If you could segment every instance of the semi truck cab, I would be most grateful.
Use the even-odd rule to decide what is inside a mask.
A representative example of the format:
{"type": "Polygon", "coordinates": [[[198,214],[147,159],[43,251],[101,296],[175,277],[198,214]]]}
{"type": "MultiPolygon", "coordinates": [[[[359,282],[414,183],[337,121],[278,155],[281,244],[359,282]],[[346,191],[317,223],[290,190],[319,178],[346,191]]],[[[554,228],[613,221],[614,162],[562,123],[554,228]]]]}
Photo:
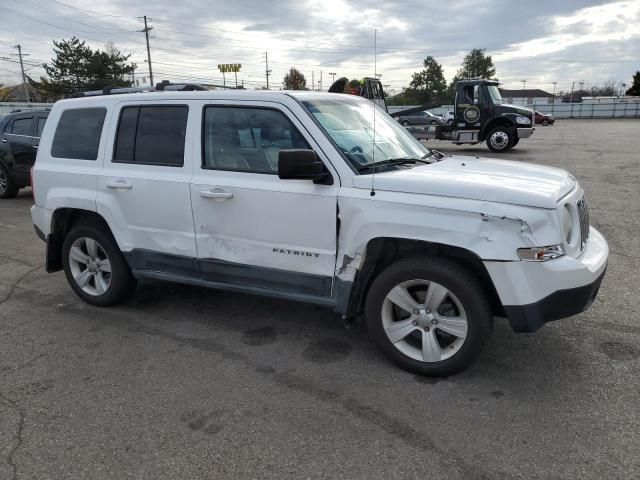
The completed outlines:
{"type": "Polygon", "coordinates": [[[529,138],[534,132],[533,110],[505,103],[502,98],[498,88],[499,82],[490,80],[463,80],[456,83],[455,106],[455,119],[453,125],[440,129],[441,140],[448,137],[456,143],[478,143],[485,140],[489,149],[495,152],[501,152],[514,147],[521,138],[529,138]]]}

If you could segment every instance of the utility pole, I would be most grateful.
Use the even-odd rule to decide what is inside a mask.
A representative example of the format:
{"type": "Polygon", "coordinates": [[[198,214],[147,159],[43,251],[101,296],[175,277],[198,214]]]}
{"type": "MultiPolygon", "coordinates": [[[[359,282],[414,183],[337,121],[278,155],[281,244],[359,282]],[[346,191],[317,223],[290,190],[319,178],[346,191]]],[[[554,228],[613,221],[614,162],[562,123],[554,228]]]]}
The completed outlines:
{"type": "Polygon", "coordinates": [[[322,81],[323,73],[322,69],[321,68],[320,74],[319,87],[319,91],[322,91],[323,89],[322,81]]]}
{"type": "Polygon", "coordinates": [[[269,69],[268,62],[268,52],[265,52],[265,59],[266,67],[265,71],[266,77],[266,87],[268,91],[269,89],[269,77],[271,73],[271,70],[269,69]]]}
{"type": "Polygon", "coordinates": [[[555,82],[552,82],[554,90],[553,91],[554,102],[555,102],[555,98],[556,90],[557,81],[553,81],[555,82]]]}
{"type": "Polygon", "coordinates": [[[333,76],[332,77],[332,84],[334,83],[335,79],[335,77],[336,73],[334,72],[329,72],[329,75],[333,76]]]}
{"type": "Polygon", "coordinates": [[[314,76],[314,72],[312,69],[312,91],[315,91],[315,83],[314,76]]]}
{"type": "Polygon", "coordinates": [[[151,58],[150,54],[149,37],[149,33],[154,27],[149,27],[147,21],[152,19],[148,19],[146,15],[142,17],[144,21],[144,29],[140,31],[145,33],[147,53],[148,60],[149,72],[150,83],[153,88],[153,84],[154,86],[153,78],[151,58]]]}
{"type": "Polygon", "coordinates": [[[27,103],[30,103],[30,96],[23,65],[23,56],[27,56],[30,54],[23,54],[21,49],[21,45],[19,44],[13,47],[18,50],[18,54],[11,54],[18,56],[20,64],[23,85],[25,96],[27,100],[27,103]]]}
{"type": "Polygon", "coordinates": [[[573,82],[572,83],[572,84],[570,96],[570,103],[573,103],[573,93],[575,85],[575,81],[573,82]]]}

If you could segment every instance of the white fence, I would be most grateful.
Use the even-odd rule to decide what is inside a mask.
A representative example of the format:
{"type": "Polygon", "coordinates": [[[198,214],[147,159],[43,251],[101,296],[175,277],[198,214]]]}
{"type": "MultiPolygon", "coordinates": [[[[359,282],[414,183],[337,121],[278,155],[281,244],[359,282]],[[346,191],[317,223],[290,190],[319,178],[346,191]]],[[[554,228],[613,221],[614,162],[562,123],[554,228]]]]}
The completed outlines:
{"type": "Polygon", "coordinates": [[[552,115],[557,118],[565,119],[572,118],[580,119],[595,118],[640,118],[640,102],[608,102],[606,103],[564,103],[538,104],[529,106],[543,113],[552,115]]]}

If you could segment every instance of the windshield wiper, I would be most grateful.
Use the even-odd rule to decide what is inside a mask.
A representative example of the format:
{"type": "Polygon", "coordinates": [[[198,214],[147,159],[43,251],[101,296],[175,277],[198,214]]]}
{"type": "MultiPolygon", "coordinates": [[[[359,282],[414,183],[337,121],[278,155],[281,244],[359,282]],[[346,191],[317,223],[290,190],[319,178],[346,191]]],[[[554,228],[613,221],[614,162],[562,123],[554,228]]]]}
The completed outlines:
{"type": "Polygon", "coordinates": [[[405,164],[414,163],[412,164],[419,163],[430,164],[432,163],[424,160],[424,159],[431,155],[427,153],[427,155],[421,158],[414,158],[410,157],[402,158],[397,158],[389,159],[368,164],[360,166],[358,169],[360,171],[370,170],[376,167],[383,166],[403,165],[405,164]]]}

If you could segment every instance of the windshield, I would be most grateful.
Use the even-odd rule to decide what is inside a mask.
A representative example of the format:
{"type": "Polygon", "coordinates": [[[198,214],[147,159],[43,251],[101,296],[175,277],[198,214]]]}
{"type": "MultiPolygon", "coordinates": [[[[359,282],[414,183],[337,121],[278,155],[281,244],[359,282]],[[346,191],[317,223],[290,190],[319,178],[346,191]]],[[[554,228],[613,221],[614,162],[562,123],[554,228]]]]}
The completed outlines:
{"type": "Polygon", "coordinates": [[[368,165],[395,159],[413,159],[418,160],[430,154],[429,150],[423,146],[392,118],[386,113],[369,101],[349,97],[345,95],[343,99],[334,98],[303,100],[303,103],[353,165],[359,170],[368,165]],[[375,149],[374,144],[374,111],[375,113],[375,149]]]}
{"type": "Polygon", "coordinates": [[[503,100],[499,91],[498,87],[494,85],[487,85],[487,90],[492,100],[493,104],[499,104],[503,103],[503,100]]]}

